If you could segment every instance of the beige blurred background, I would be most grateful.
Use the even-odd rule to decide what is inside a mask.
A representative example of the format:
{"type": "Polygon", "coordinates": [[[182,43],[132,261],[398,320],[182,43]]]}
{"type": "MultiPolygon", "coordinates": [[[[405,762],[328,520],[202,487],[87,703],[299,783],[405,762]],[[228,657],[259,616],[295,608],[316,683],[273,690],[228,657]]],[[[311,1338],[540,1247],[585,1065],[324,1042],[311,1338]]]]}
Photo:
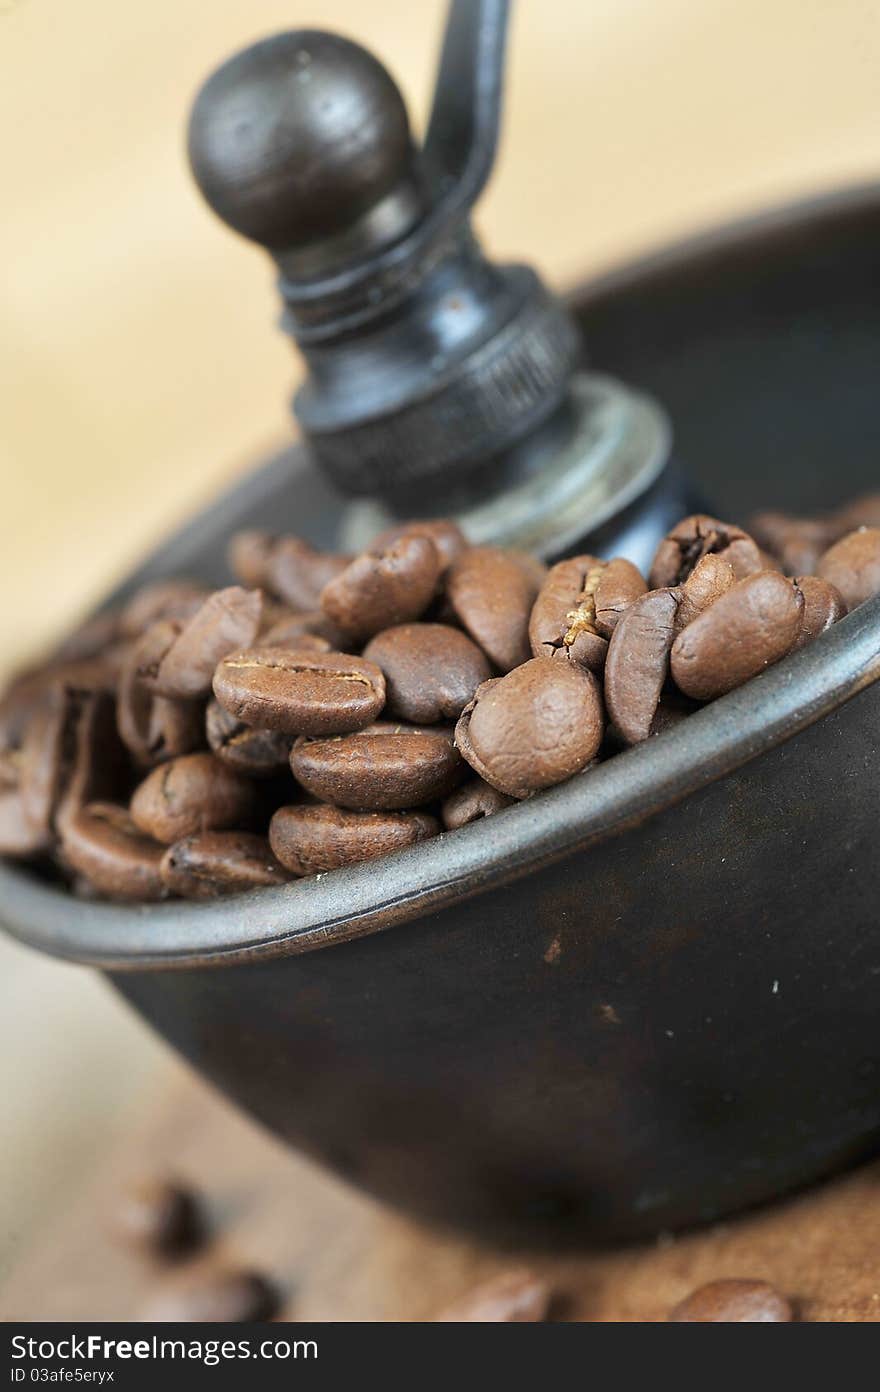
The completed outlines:
{"type": "MultiPolygon", "coordinates": [[[[199,202],[184,165],[183,129],[190,96],[208,70],[235,48],[276,29],[304,25],[336,28],[375,47],[403,86],[418,134],[424,119],[444,5],[437,0],[155,0],[138,5],[109,0],[0,0],[0,156],[4,194],[0,230],[0,446],[4,510],[0,674],[59,632],[173,524],[288,431],[286,404],[297,369],[290,349],[273,327],[276,311],[270,268],[256,250],[226,232],[199,202]]],[[[493,251],[532,258],[559,285],[689,231],[821,188],[874,176],[880,168],[880,6],[869,0],[520,0],[514,12],[507,105],[499,167],[479,212],[478,225],[493,251]]],[[[142,1105],[143,1089],[161,1089],[166,1056],[95,978],[0,943],[0,1278],[37,1224],[48,1225],[64,1200],[64,1185],[142,1105]]]]}

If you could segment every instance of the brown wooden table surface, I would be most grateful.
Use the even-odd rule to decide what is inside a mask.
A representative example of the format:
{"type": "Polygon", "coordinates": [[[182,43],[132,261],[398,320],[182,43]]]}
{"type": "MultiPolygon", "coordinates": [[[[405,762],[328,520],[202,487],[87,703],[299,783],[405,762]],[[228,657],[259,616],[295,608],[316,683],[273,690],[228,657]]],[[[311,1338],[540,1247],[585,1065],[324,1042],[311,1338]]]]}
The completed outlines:
{"type": "Polygon", "coordinates": [[[768,1279],[793,1299],[802,1321],[880,1321],[880,1163],[864,1168],[802,1196],[699,1233],[611,1253],[529,1257],[498,1253],[453,1235],[437,1233],[391,1213],[285,1149],[177,1063],[160,1094],[90,1173],[69,1175],[70,1196],[58,1218],[24,1250],[0,1293],[0,1318],[7,1320],[133,1319],[174,1268],[154,1263],[118,1245],[107,1229],[115,1200],[131,1181],[148,1173],[176,1173],[194,1184],[205,1197],[212,1235],[210,1250],[187,1261],[219,1261],[254,1266],[276,1281],[283,1295],[282,1317],[307,1320],[408,1321],[429,1319],[479,1281],[516,1261],[546,1275],[554,1292],[554,1318],[582,1321],[663,1321],[671,1307],[697,1285],[715,1278],[744,1276],[768,1279]]]}

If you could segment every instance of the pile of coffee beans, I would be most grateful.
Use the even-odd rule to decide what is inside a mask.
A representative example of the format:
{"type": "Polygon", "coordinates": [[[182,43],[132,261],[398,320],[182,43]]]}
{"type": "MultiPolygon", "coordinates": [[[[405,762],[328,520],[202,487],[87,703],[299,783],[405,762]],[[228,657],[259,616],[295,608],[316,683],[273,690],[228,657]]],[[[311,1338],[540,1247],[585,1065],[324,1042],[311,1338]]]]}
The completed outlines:
{"type": "Polygon", "coordinates": [[[624,747],[640,743],[783,658],[880,590],[880,497],[868,497],[818,521],[767,513],[754,518],[751,532],[702,514],[684,518],[660,544],[646,579],[627,559],[578,555],[552,566],[513,550],[470,545],[453,521],[411,522],[384,533],[360,556],[321,553],[301,539],[248,531],[232,539],[229,563],[238,583],[214,592],[183,578],[146,585],[123,606],[95,617],[66,640],[41,667],[19,674],[0,701],[0,854],[36,863],[84,896],[122,901],[207,898],[271,886],[383,855],[475,821],[585,771],[624,747]]]}

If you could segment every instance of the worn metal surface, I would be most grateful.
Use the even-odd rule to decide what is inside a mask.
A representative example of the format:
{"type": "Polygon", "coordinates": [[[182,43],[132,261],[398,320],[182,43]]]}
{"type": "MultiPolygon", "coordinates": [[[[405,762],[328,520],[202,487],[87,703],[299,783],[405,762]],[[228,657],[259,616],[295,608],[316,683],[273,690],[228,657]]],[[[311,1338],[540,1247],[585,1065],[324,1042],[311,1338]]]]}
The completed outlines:
{"type": "MultiPolygon", "coordinates": [[[[880,944],[876,831],[880,809],[880,599],[874,600],[805,650],[658,739],[526,804],[382,862],[220,905],[126,908],[80,904],[6,866],[0,872],[3,921],[23,940],[63,956],[105,965],[124,994],[200,1069],[285,1138],[389,1201],[439,1220],[553,1241],[614,1239],[702,1220],[800,1185],[872,1149],[880,1134],[880,944]]],[[[591,342],[616,351],[612,366],[655,388],[662,375],[681,440],[705,443],[696,477],[709,496],[749,503],[834,500],[875,481],[878,453],[873,391],[879,313],[857,280],[878,267],[878,198],[865,193],[689,250],[582,296],[582,317],[591,342]],[[828,464],[820,480],[803,474],[804,445],[828,464]]],[[[245,521],[282,527],[294,515],[319,540],[332,533],[331,494],[288,494],[302,460],[285,455],[169,544],[136,578],[183,569],[219,579],[223,536],[245,521]]]]}

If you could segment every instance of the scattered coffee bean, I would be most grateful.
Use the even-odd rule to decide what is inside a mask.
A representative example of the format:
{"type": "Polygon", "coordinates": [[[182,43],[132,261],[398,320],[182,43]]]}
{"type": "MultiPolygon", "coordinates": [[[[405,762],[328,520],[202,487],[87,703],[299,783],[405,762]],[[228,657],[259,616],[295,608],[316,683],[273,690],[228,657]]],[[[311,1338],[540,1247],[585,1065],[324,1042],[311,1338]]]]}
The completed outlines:
{"type": "Polygon", "coordinates": [[[799,648],[829,628],[847,614],[847,607],[840,593],[833,584],[812,575],[795,578],[795,585],[804,597],[804,606],[800,633],[794,645],[795,648],[799,648]]]}
{"type": "Polygon", "coordinates": [[[454,736],[460,752],[481,778],[503,793],[519,799],[564,780],[581,770],[595,757],[601,743],[604,723],[601,697],[594,676],[578,665],[542,657],[529,660],[503,677],[484,682],[459,719],[454,736]]]}
{"type": "Polygon", "coordinates": [[[356,733],[319,739],[302,736],[295,742],[290,759],[291,770],[299,783],[316,798],[344,808],[368,810],[401,809],[418,806],[444,797],[462,778],[465,769],[454,745],[452,729],[378,722],[356,733]]]}
{"type": "Polygon", "coordinates": [[[209,594],[205,587],[194,581],[183,579],[160,580],[144,586],[136,592],[122,610],[119,616],[119,633],[130,638],[137,638],[151,625],[163,619],[174,619],[185,622],[195,613],[209,594]]]}
{"type": "Polygon", "coordinates": [[[719,555],[730,564],[736,578],[740,579],[761,570],[762,564],[757,545],[751,536],[740,528],[703,514],[695,514],[684,519],[674,527],[658,547],[650,572],[650,585],[653,590],[678,586],[685,582],[700,559],[707,554],[719,555]]]}
{"type": "Polygon", "coordinates": [[[212,1269],[205,1267],[169,1281],[144,1306],[140,1318],[151,1323],[254,1323],[270,1320],[278,1308],[277,1293],[264,1277],[252,1271],[212,1269]]]}
{"type": "Polygon", "coordinates": [[[669,656],[675,637],[680,591],[676,589],[655,589],[634,602],[620,620],[609,643],[604,675],[604,694],[609,717],[623,741],[630,746],[648,739],[669,668],[669,656]]]}
{"type": "Polygon", "coordinates": [[[117,699],[117,728],[121,739],[139,765],[147,767],[198,749],[204,745],[203,708],[200,703],[176,700],[154,695],[143,679],[157,671],[161,661],[181,631],[180,623],[173,620],[162,620],[150,626],[129,652],[120,676],[117,699]]]}
{"type": "Polygon", "coordinates": [[[122,1197],[113,1216],[113,1231],[120,1240],[139,1250],[163,1257],[174,1257],[191,1250],[201,1239],[203,1232],[202,1218],[196,1195],[189,1189],[169,1179],[150,1178],[133,1185],[122,1197]]]}
{"type": "Polygon", "coordinates": [[[265,837],[241,831],[206,831],[188,836],[172,844],[165,853],[159,866],[161,879],[167,890],[186,899],[207,899],[257,888],[271,887],[286,883],[291,877],[276,860],[265,837]]]}
{"type": "Polygon", "coordinates": [[[845,536],[828,549],[819,559],[815,574],[836,587],[850,612],[880,592],[880,527],[864,527],[845,536]]]}
{"type": "Polygon", "coordinates": [[[172,641],[158,662],[156,671],[148,683],[156,694],[173,699],[192,700],[210,695],[214,671],[221,658],[233,651],[250,648],[259,630],[262,610],[262,593],[258,590],[246,590],[240,587],[230,587],[211,594],[172,641]]]}
{"type": "Polygon", "coordinates": [[[232,654],[219,663],[214,678],[214,692],[221,705],[244,723],[289,733],[317,735],[350,733],[371,723],[380,713],[385,703],[385,683],[381,670],[368,660],[340,653],[312,653],[300,648],[289,649],[266,648],[232,654]]]}
{"type": "Polygon", "coordinates": [[[547,1319],[552,1294],[547,1283],[526,1269],[517,1269],[502,1273],[469,1292],[451,1305],[437,1317],[437,1322],[541,1322],[547,1319]]]}
{"type": "Polygon", "coordinates": [[[448,720],[456,720],[481,683],[492,675],[488,660],[476,643],[460,630],[444,624],[416,623],[389,628],[375,636],[364,649],[364,657],[381,669],[386,679],[387,714],[419,724],[436,724],[448,720]]]}
{"type": "Polygon", "coordinates": [[[255,813],[257,802],[254,782],[226,765],[211,753],[201,752],[180,757],[163,764],[152,771],[134,792],[131,801],[131,815],[137,827],[148,836],[168,845],[196,832],[237,827],[248,823],[255,813]]]}
{"type": "Polygon", "coordinates": [[[790,1302],[765,1281],[728,1279],[711,1282],[699,1288],[673,1309],[668,1318],[670,1322],[792,1322],[794,1315],[790,1302]]]}
{"type": "Polygon", "coordinates": [[[114,900],[152,902],[163,898],[167,894],[158,871],[164,848],[137,827],[126,808],[108,803],[91,803],[72,816],[65,826],[62,845],[65,861],[75,870],[101,895],[114,900]]]}
{"type": "Polygon", "coordinates": [[[561,562],[551,568],[532,610],[529,626],[529,639],[533,656],[564,656],[595,672],[603,670],[608,641],[622,613],[647,589],[644,580],[636,567],[622,557],[606,562],[586,554],[561,562]]]}
{"type": "Polygon", "coordinates": [[[345,570],[352,557],[319,551],[298,537],[282,537],[276,542],[271,551],[265,577],[265,587],[296,611],[306,611],[319,608],[321,592],[331,580],[345,570]]]}
{"type": "Polygon", "coordinates": [[[280,807],[272,817],[269,833],[270,845],[277,859],[295,874],[303,876],[326,871],[381,856],[417,843],[438,833],[441,827],[435,818],[423,812],[386,811],[382,812],[342,810],[329,804],[280,807]]]}
{"type": "Polygon", "coordinates": [[[738,582],[682,631],[676,639],[671,652],[671,671],[676,684],[683,693],[697,700],[711,700],[739,686],[787,654],[798,639],[803,621],[804,596],[792,582],[777,571],[762,571],[738,582]]]}
{"type": "Polygon", "coordinates": [[[276,619],[260,633],[257,647],[305,647],[312,651],[330,651],[339,646],[343,636],[329,622],[320,609],[297,613],[291,612],[276,619]]]}
{"type": "Polygon", "coordinates": [[[320,601],[322,611],[333,624],[356,640],[363,640],[390,626],[418,618],[425,610],[433,597],[441,571],[440,556],[432,541],[424,536],[403,534],[386,548],[373,549],[362,554],[324,588],[320,601]]]}
{"type": "Polygon", "coordinates": [[[452,566],[447,577],[447,595],[459,622],[487,655],[498,671],[505,673],[527,661],[531,652],[528,632],[530,615],[545,574],[543,568],[528,564],[530,559],[517,552],[487,547],[476,547],[465,551],[452,566]]]}
{"type": "Polygon", "coordinates": [[[455,522],[445,519],[410,521],[388,529],[375,538],[373,545],[374,549],[385,549],[405,536],[415,536],[426,537],[433,542],[440,557],[442,570],[444,573],[468,546],[467,540],[460,528],[455,522]]]}
{"type": "Polygon", "coordinates": [[[764,512],[755,515],[751,520],[755,538],[777,559],[785,574],[813,573],[819,557],[835,539],[835,529],[829,518],[821,520],[798,518],[780,512],[764,512]]]}
{"type": "Polygon", "coordinates": [[[737,582],[731,565],[720,556],[710,552],[700,559],[681,588],[676,620],[677,630],[684,628],[715,602],[723,594],[737,582]]]}
{"type": "Polygon", "coordinates": [[[276,730],[268,730],[246,725],[222,707],[216,699],[209,703],[206,714],[206,733],[209,747],[221,761],[242,774],[259,778],[271,777],[287,768],[293,736],[276,730]]]}
{"type": "Polygon", "coordinates": [[[472,778],[469,782],[449,795],[443,803],[441,810],[441,816],[444,827],[448,830],[453,830],[489,816],[511,805],[515,800],[494,788],[480,778],[472,778]]]}

